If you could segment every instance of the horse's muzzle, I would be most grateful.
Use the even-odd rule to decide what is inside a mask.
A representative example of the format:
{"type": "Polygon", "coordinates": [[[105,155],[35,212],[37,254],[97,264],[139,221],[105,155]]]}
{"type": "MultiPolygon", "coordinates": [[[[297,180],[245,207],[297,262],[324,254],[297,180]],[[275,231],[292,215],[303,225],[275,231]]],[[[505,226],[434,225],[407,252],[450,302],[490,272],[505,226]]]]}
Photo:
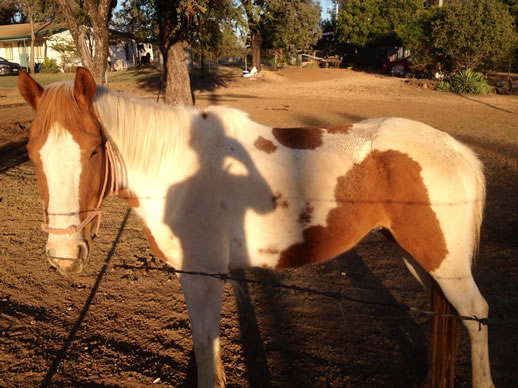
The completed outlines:
{"type": "Polygon", "coordinates": [[[51,265],[57,269],[63,275],[73,274],[82,272],[88,263],[89,251],[87,243],[83,241],[77,242],[76,249],[70,254],[66,254],[69,252],[60,252],[60,250],[55,248],[50,248],[47,244],[46,250],[47,258],[51,265]]]}

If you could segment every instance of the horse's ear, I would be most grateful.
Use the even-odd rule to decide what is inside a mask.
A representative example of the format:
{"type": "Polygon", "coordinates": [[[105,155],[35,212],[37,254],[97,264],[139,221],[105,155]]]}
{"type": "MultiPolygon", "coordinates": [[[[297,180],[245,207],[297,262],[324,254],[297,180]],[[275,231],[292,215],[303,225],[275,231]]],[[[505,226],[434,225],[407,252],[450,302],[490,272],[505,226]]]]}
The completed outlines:
{"type": "Polygon", "coordinates": [[[18,87],[21,94],[27,103],[35,110],[36,110],[39,101],[43,93],[44,89],[41,85],[36,82],[26,71],[21,71],[18,77],[18,87]]]}
{"type": "Polygon", "coordinates": [[[94,79],[90,72],[86,68],[82,67],[78,67],[76,73],[74,84],[74,96],[77,102],[82,109],[88,110],[92,102],[96,92],[96,84],[94,79]]]}

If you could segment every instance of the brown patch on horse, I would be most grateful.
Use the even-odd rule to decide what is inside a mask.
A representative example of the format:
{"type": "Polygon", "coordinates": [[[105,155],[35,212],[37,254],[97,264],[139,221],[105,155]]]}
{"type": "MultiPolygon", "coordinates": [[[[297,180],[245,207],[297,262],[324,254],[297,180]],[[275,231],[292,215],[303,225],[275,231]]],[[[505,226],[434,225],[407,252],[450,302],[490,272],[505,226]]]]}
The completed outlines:
{"type": "Polygon", "coordinates": [[[282,195],[282,193],[278,192],[272,198],[272,203],[275,210],[278,207],[286,208],[286,210],[289,206],[289,202],[287,200],[283,200],[282,195]]]}
{"type": "Polygon", "coordinates": [[[293,245],[281,252],[278,268],[282,268],[320,262],[331,259],[351,248],[372,229],[378,226],[385,226],[403,248],[408,251],[428,272],[437,269],[448,253],[445,240],[437,217],[431,206],[427,190],[422,179],[420,165],[405,154],[397,151],[373,151],[361,163],[357,164],[344,176],[338,178],[335,190],[335,199],[338,205],[328,213],[326,221],[327,226],[317,225],[304,229],[302,242],[293,245]]]}
{"type": "Polygon", "coordinates": [[[272,133],[279,143],[286,147],[296,149],[313,150],[323,145],[322,140],[323,130],[318,128],[273,128],[272,133]]]}
{"type": "Polygon", "coordinates": [[[253,143],[256,148],[268,154],[270,154],[276,151],[277,147],[272,141],[268,140],[261,136],[259,136],[254,143],[253,143]]]}
{"type": "Polygon", "coordinates": [[[352,129],[352,125],[344,125],[342,126],[334,126],[322,127],[330,134],[346,134],[352,129]]]}
{"type": "Polygon", "coordinates": [[[139,206],[139,200],[135,193],[128,189],[123,189],[119,191],[119,193],[118,197],[123,200],[132,208],[138,208],[139,206]]]}
{"type": "Polygon", "coordinates": [[[143,229],[146,235],[150,249],[153,254],[160,259],[165,262],[167,262],[167,259],[165,255],[160,249],[157,244],[151,232],[147,226],[143,224],[143,229]]]}
{"type": "Polygon", "coordinates": [[[311,222],[312,218],[312,214],[314,210],[314,209],[308,201],[300,214],[299,213],[299,217],[298,222],[303,226],[305,226],[311,222]]]}

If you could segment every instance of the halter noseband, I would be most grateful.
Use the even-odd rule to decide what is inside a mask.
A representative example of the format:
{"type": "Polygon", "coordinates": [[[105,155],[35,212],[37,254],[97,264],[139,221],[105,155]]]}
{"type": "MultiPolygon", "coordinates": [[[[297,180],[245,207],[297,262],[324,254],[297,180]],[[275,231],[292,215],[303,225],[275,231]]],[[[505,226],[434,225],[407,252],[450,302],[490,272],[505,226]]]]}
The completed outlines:
{"type": "MultiPolygon", "coordinates": [[[[97,204],[95,208],[91,210],[87,210],[88,216],[78,225],[72,225],[66,228],[50,228],[47,223],[41,224],[41,228],[45,233],[60,235],[69,235],[81,231],[85,226],[89,224],[97,217],[96,229],[95,230],[95,235],[97,235],[100,227],[102,213],[101,208],[102,201],[108,185],[108,175],[110,175],[110,187],[107,196],[114,195],[118,195],[119,188],[118,187],[118,175],[114,160],[115,160],[112,146],[107,139],[104,144],[105,148],[105,173],[102,191],[97,204]]],[[[45,218],[47,218],[47,212],[45,212],[45,218]]]]}

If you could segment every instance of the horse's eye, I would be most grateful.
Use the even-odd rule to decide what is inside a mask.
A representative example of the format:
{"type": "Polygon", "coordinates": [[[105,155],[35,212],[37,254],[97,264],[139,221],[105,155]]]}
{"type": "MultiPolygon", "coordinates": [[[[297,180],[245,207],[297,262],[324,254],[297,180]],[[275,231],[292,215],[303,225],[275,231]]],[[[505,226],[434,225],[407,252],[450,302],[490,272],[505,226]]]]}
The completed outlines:
{"type": "Polygon", "coordinates": [[[97,149],[95,150],[91,153],[90,158],[91,159],[96,155],[97,155],[98,152],[97,149]]]}

